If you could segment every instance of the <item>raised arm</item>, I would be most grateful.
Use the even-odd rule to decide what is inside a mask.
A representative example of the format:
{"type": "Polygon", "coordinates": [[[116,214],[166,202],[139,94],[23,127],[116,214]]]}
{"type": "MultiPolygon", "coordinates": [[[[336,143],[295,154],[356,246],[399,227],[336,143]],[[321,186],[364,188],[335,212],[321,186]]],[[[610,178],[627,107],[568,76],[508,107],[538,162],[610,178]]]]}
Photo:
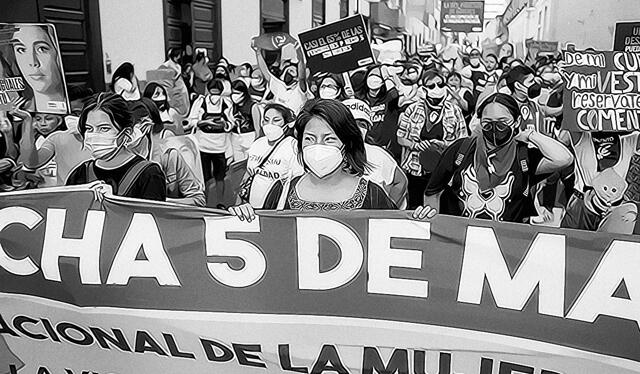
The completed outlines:
{"type": "Polygon", "coordinates": [[[273,76],[268,68],[267,64],[262,55],[260,48],[255,45],[255,41],[253,39],[252,42],[251,46],[254,50],[256,54],[256,58],[259,70],[260,70],[262,74],[269,83],[273,77],[273,76]]]}
{"type": "Polygon", "coordinates": [[[570,151],[562,144],[552,138],[535,131],[529,129],[518,134],[517,139],[521,141],[529,142],[538,148],[544,157],[537,167],[536,172],[537,175],[548,174],[563,168],[567,167],[573,163],[574,158],[570,151]]]}
{"type": "Polygon", "coordinates": [[[304,92],[308,91],[307,90],[307,78],[306,65],[303,51],[300,42],[296,41],[295,45],[298,62],[298,81],[300,85],[300,89],[304,92]]]}

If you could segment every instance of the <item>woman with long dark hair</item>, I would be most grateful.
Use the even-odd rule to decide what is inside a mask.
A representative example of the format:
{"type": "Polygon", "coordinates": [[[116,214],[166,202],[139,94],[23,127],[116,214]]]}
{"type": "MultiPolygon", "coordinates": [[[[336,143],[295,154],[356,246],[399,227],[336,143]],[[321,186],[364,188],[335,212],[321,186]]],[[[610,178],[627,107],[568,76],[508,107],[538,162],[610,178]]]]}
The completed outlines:
{"type": "Polygon", "coordinates": [[[233,151],[234,162],[240,161],[246,159],[248,150],[255,140],[260,129],[261,119],[261,111],[255,100],[251,96],[245,82],[241,79],[237,79],[232,84],[232,90],[231,99],[233,103],[234,122],[231,131],[231,144],[233,151]]]}
{"type": "Polygon", "coordinates": [[[74,185],[90,183],[96,181],[102,181],[111,186],[115,195],[144,199],[165,201],[166,195],[165,177],[159,165],[146,160],[134,152],[132,148],[138,145],[140,140],[135,136],[134,122],[126,101],[119,95],[112,93],[102,93],[86,102],[79,119],[78,128],[83,138],[85,146],[91,151],[93,159],[80,165],[72,172],[67,180],[67,185],[74,185]]]}
{"type": "Polygon", "coordinates": [[[519,223],[528,222],[530,217],[538,215],[530,191],[530,187],[545,179],[552,173],[568,166],[573,162],[573,157],[567,148],[557,141],[531,129],[519,131],[522,120],[518,103],[511,96],[501,93],[495,93],[484,100],[480,105],[477,112],[481,122],[481,132],[472,137],[458,140],[445,151],[430,179],[425,192],[425,205],[417,208],[413,214],[414,218],[420,219],[433,217],[438,212],[451,215],[519,223]]]}
{"type": "Polygon", "coordinates": [[[256,140],[251,146],[248,152],[247,169],[241,184],[238,200],[238,204],[249,203],[253,208],[258,209],[262,208],[267,195],[276,182],[285,182],[289,179],[303,174],[304,170],[298,158],[297,140],[293,136],[293,127],[296,120],[292,110],[280,104],[271,103],[266,105],[262,125],[265,135],[256,140]]]}
{"type": "Polygon", "coordinates": [[[139,100],[141,96],[140,94],[138,80],[135,74],[134,67],[130,62],[124,62],[114,71],[112,78],[111,87],[114,92],[128,101],[132,101],[139,100]]]}
{"type": "MultiPolygon", "coordinates": [[[[383,189],[363,176],[368,168],[364,143],[360,130],[352,114],[345,105],[334,100],[317,99],[307,102],[296,121],[296,126],[299,156],[306,172],[303,175],[292,179],[290,183],[277,182],[266,197],[264,208],[269,210],[279,208],[302,211],[342,211],[360,209],[397,209],[383,189]]],[[[248,204],[230,208],[231,213],[250,221],[254,216],[253,208],[248,204]]]]}

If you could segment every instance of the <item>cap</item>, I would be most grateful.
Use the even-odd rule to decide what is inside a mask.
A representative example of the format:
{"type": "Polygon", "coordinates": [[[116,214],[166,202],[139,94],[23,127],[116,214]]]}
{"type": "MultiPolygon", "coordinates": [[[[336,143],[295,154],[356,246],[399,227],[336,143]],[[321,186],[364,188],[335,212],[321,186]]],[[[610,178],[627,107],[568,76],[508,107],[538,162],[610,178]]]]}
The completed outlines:
{"type": "Polygon", "coordinates": [[[351,112],[355,119],[359,119],[364,120],[368,122],[370,126],[372,125],[371,114],[371,110],[370,106],[361,100],[355,99],[348,99],[343,101],[343,103],[351,112]]]}

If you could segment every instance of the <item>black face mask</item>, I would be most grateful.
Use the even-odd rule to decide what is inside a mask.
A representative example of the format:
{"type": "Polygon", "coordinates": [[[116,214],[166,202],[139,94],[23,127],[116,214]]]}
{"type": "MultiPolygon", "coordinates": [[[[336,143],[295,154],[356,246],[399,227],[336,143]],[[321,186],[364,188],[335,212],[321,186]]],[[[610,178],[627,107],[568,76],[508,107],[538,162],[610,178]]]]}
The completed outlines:
{"type": "Polygon", "coordinates": [[[283,78],[284,83],[287,85],[289,85],[293,83],[295,78],[291,73],[286,73],[284,77],[283,78]]]}
{"type": "Polygon", "coordinates": [[[217,79],[227,80],[228,78],[226,74],[224,73],[216,73],[215,76],[216,80],[217,79]]]}
{"type": "Polygon", "coordinates": [[[534,99],[540,96],[541,92],[541,86],[538,82],[534,83],[530,86],[528,88],[528,96],[530,99],[534,99]]]}
{"type": "Polygon", "coordinates": [[[161,101],[154,101],[154,102],[160,111],[164,111],[167,110],[167,105],[165,101],[163,100],[161,101]]]}
{"type": "Polygon", "coordinates": [[[513,135],[513,130],[514,129],[510,128],[504,131],[499,131],[495,129],[489,130],[482,130],[485,141],[490,144],[497,148],[498,148],[508,143],[511,139],[513,135]]]}

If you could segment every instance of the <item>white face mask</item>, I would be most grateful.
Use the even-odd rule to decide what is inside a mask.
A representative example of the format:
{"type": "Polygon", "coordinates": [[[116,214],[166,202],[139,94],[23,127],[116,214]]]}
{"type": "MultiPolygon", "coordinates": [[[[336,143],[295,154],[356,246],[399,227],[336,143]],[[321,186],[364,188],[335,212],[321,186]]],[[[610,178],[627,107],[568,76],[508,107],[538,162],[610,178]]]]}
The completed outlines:
{"type": "Polygon", "coordinates": [[[366,82],[369,89],[374,90],[376,90],[382,87],[383,83],[383,81],[381,77],[374,75],[372,75],[368,77],[366,82]]]}
{"type": "Polygon", "coordinates": [[[284,134],[284,130],[282,127],[275,125],[271,124],[267,124],[262,127],[262,128],[266,138],[270,141],[275,141],[281,138],[284,134]]]}
{"type": "Polygon", "coordinates": [[[116,143],[120,135],[86,133],[85,135],[84,142],[85,146],[89,149],[93,157],[96,159],[108,160],[114,157],[117,153],[121,146],[116,143]]]}
{"type": "Polygon", "coordinates": [[[237,94],[235,93],[231,95],[231,97],[232,101],[236,104],[238,104],[242,102],[244,95],[242,94],[237,94]]]}
{"type": "Polygon", "coordinates": [[[337,98],[339,93],[336,89],[329,87],[321,87],[319,90],[319,94],[320,98],[325,99],[335,99],[337,98]]]}
{"type": "Polygon", "coordinates": [[[306,146],[303,150],[303,158],[306,164],[313,173],[319,178],[323,178],[336,170],[343,162],[343,157],[341,149],[332,146],[317,144],[306,146]]]}
{"type": "Polygon", "coordinates": [[[427,90],[427,94],[429,98],[438,99],[444,97],[446,94],[446,89],[443,87],[438,87],[436,86],[435,88],[427,90]]]}
{"type": "Polygon", "coordinates": [[[263,80],[259,78],[251,78],[250,81],[251,86],[254,87],[259,87],[263,82],[263,80]]]}

